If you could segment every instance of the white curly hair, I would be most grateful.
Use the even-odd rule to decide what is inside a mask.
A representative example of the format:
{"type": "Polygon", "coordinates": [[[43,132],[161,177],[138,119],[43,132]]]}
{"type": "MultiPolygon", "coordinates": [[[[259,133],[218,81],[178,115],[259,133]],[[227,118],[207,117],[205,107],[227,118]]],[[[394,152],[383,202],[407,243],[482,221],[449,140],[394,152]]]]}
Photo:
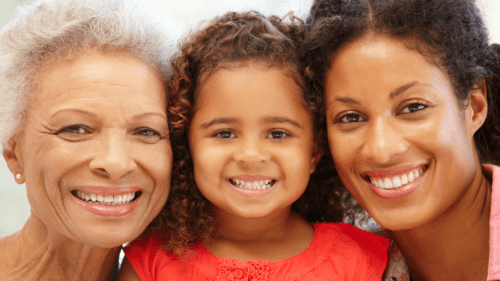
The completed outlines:
{"type": "Polygon", "coordinates": [[[107,50],[117,50],[130,52],[155,68],[163,77],[166,82],[171,72],[170,59],[177,49],[177,43],[180,34],[173,18],[155,8],[153,4],[143,0],[73,0],[40,0],[31,5],[19,8],[15,16],[0,32],[0,142],[5,149],[8,141],[16,132],[21,131],[24,124],[24,116],[33,78],[36,74],[37,68],[49,60],[74,57],[79,51],[86,50],[102,51],[107,50]]]}

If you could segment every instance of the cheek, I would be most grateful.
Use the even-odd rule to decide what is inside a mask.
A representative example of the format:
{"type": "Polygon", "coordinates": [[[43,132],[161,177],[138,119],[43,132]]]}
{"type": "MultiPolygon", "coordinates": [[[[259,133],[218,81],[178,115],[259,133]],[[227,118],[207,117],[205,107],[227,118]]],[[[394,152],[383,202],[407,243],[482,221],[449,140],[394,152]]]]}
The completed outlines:
{"type": "Polygon", "coordinates": [[[212,145],[208,145],[203,143],[199,143],[194,145],[191,150],[194,167],[194,174],[196,182],[205,183],[209,182],[213,182],[220,177],[225,161],[228,156],[227,148],[212,145]]]}
{"type": "Polygon", "coordinates": [[[172,167],[172,160],[173,158],[170,143],[165,141],[165,143],[157,145],[153,147],[146,147],[142,146],[135,151],[137,151],[136,158],[140,164],[142,164],[152,175],[157,184],[169,184],[172,167]]]}

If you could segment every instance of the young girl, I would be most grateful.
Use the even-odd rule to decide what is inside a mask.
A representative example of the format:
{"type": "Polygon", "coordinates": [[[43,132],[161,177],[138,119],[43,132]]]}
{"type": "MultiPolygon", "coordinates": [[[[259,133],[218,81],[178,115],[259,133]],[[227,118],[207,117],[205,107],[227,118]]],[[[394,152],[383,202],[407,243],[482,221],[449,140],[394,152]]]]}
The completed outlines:
{"type": "MultiPolygon", "coordinates": [[[[311,185],[305,195],[309,179],[322,155],[315,120],[317,113],[314,98],[303,94],[304,84],[298,61],[297,46],[302,34],[301,25],[286,24],[275,18],[268,19],[257,13],[251,12],[244,14],[230,13],[216,20],[185,43],[181,49],[181,54],[174,62],[177,71],[174,75],[170,87],[171,92],[169,116],[176,160],[171,196],[164,212],[162,228],[125,248],[126,257],[121,274],[122,280],[186,280],[380,280],[386,263],[388,243],[385,239],[343,223],[310,223],[291,208],[292,204],[304,216],[317,221],[316,215],[329,208],[332,203],[340,205],[350,201],[337,191],[335,201],[317,199],[324,193],[331,190],[331,186],[319,185],[320,191],[311,185]]],[[[342,212],[336,212],[337,220],[342,217],[342,212]]]]}

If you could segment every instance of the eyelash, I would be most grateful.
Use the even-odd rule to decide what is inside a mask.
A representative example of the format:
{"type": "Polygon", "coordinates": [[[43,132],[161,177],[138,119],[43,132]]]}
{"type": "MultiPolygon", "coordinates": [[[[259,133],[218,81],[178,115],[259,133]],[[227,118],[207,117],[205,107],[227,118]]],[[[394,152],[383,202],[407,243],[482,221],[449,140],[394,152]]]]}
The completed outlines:
{"type": "Polygon", "coordinates": [[[232,132],[228,130],[222,130],[217,132],[212,136],[217,137],[220,139],[228,139],[232,137],[235,137],[235,134],[232,132]],[[230,134],[230,137],[223,137],[222,134],[230,134]]]}
{"type": "MultiPolygon", "coordinates": [[[[236,137],[236,135],[232,132],[227,130],[223,130],[215,133],[213,136],[222,139],[228,139],[236,137]],[[225,135],[226,137],[222,136],[225,135]],[[227,135],[230,134],[229,136],[227,135]]],[[[281,137],[269,137],[272,139],[282,139],[288,137],[292,136],[291,135],[284,131],[280,130],[275,130],[266,135],[266,137],[268,137],[275,133],[279,133],[282,134],[281,137]]]]}
{"type": "Polygon", "coordinates": [[[138,128],[135,133],[136,134],[149,137],[156,136],[161,137],[160,133],[150,128],[138,128]],[[144,132],[149,132],[148,134],[144,134],[144,132]]]}
{"type": "Polygon", "coordinates": [[[430,106],[426,103],[425,102],[417,101],[411,101],[404,106],[400,112],[403,114],[412,114],[412,113],[420,111],[430,106]],[[413,105],[417,105],[419,107],[417,110],[406,112],[408,113],[403,113],[403,111],[413,105]]]}
{"type": "Polygon", "coordinates": [[[63,128],[59,130],[56,134],[66,133],[77,134],[82,134],[87,133],[90,131],[86,126],[77,124],[78,125],[71,125],[63,128]],[[80,129],[85,131],[83,133],[81,132],[74,132],[80,129]]]}
{"type": "MultiPolygon", "coordinates": [[[[412,101],[408,103],[400,110],[400,114],[412,114],[425,109],[429,107],[429,104],[419,101],[412,101]],[[415,106],[415,104],[418,108],[417,109],[412,111],[408,108],[411,106],[415,106]],[[404,112],[407,108],[409,112],[404,112]]],[[[351,111],[352,112],[347,112],[343,114],[337,119],[335,120],[335,124],[338,123],[344,123],[348,124],[349,123],[353,123],[362,122],[366,120],[366,118],[362,116],[361,115],[351,111]],[[349,117],[356,117],[358,120],[351,122],[345,122],[341,120],[349,117]],[[364,119],[360,121],[359,120],[359,119],[364,119]]]]}
{"type": "Polygon", "coordinates": [[[266,137],[267,137],[273,134],[274,133],[280,133],[283,135],[280,137],[276,137],[278,138],[272,137],[270,138],[273,139],[282,139],[288,137],[292,136],[291,135],[284,131],[280,130],[273,130],[275,131],[271,131],[266,137]]]}

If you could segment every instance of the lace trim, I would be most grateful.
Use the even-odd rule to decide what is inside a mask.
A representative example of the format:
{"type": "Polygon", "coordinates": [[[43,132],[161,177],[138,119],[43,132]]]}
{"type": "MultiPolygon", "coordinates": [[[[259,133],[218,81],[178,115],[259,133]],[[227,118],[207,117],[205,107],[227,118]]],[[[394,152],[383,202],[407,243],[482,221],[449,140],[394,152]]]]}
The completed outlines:
{"type": "Polygon", "coordinates": [[[218,267],[217,281],[269,281],[269,261],[262,260],[252,261],[243,262],[238,260],[232,259],[220,259],[218,267]]]}

